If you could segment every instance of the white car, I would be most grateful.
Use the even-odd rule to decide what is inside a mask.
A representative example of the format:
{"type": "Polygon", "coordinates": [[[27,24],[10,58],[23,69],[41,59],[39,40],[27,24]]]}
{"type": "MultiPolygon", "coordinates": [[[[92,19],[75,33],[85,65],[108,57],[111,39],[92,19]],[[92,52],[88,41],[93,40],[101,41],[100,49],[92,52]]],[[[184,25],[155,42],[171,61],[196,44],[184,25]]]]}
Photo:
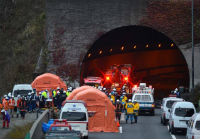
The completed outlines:
{"type": "Polygon", "coordinates": [[[196,115],[195,113],[189,121],[187,127],[187,133],[186,138],[189,139],[200,139],[200,113],[196,113],[196,115]]]}
{"type": "MultiPolygon", "coordinates": [[[[14,85],[13,89],[12,94],[14,97],[15,101],[17,101],[17,97],[18,95],[23,96],[27,96],[29,92],[30,93],[33,92],[32,86],[29,84],[18,84],[14,85]]],[[[14,104],[17,105],[17,103],[14,104]]]]}
{"type": "Polygon", "coordinates": [[[67,100],[64,106],[62,107],[60,115],[60,119],[66,119],[69,124],[71,125],[72,129],[76,131],[80,131],[82,135],[82,138],[87,139],[88,137],[88,112],[86,106],[85,108],[85,103],[83,101],[75,100],[67,100]]]}
{"type": "Polygon", "coordinates": [[[193,104],[194,103],[184,101],[182,102],[175,102],[173,105],[171,111],[170,109],[169,124],[169,131],[173,134],[177,134],[175,133],[179,130],[184,131],[184,133],[186,133],[187,127],[187,123],[190,119],[192,116],[192,115],[196,113],[196,110],[193,104]]]}
{"type": "Polygon", "coordinates": [[[134,93],[133,98],[132,96],[132,101],[136,101],[138,102],[140,107],[139,106],[139,110],[140,114],[142,112],[148,112],[152,115],[156,114],[155,113],[154,111],[155,107],[153,95],[149,93],[134,93]]]}
{"type": "Polygon", "coordinates": [[[161,111],[161,122],[164,126],[165,125],[168,123],[169,119],[170,112],[169,111],[174,103],[175,102],[183,101],[185,100],[181,98],[171,97],[166,97],[168,98],[164,98],[162,102],[161,111]]]}

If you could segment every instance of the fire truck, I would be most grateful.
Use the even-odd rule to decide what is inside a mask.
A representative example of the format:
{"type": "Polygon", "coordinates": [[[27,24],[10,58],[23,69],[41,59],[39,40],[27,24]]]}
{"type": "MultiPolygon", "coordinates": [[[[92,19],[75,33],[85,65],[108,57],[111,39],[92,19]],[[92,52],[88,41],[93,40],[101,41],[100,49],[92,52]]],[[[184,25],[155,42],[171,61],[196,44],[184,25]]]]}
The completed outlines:
{"type": "Polygon", "coordinates": [[[131,91],[131,84],[130,75],[132,70],[132,66],[131,64],[115,65],[117,64],[113,65],[108,69],[106,71],[104,77],[105,75],[104,79],[105,79],[103,84],[105,88],[111,89],[116,88],[117,92],[121,91],[123,87],[123,89],[128,93],[132,92],[131,91]]]}

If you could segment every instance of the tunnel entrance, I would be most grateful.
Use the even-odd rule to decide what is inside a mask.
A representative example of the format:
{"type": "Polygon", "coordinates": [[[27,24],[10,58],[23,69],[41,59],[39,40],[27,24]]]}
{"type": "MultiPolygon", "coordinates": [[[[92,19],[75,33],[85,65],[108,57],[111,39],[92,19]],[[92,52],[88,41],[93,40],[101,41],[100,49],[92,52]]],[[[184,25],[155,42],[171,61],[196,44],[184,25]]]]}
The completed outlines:
{"type": "Polygon", "coordinates": [[[142,26],[125,26],[112,30],[108,32],[103,35],[97,40],[94,43],[88,51],[83,61],[81,69],[81,84],[83,84],[83,79],[89,76],[96,76],[100,77],[105,78],[105,72],[113,65],[131,64],[131,68],[130,81],[132,85],[137,84],[141,82],[145,82],[149,85],[150,83],[155,89],[155,97],[158,99],[165,97],[170,93],[170,91],[180,86],[189,87],[189,72],[186,61],[183,55],[179,49],[173,41],[163,34],[151,28],[142,26]]]}

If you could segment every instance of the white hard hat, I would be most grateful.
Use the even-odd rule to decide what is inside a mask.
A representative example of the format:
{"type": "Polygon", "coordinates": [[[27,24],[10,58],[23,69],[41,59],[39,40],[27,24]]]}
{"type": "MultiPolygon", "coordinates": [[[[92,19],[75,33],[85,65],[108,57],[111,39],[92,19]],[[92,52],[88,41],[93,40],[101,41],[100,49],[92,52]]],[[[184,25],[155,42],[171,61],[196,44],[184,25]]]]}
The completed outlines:
{"type": "Polygon", "coordinates": [[[16,97],[20,98],[22,96],[19,95],[16,97]]]}
{"type": "Polygon", "coordinates": [[[58,90],[61,88],[57,87],[57,91],[58,90]]]}
{"type": "Polygon", "coordinates": [[[133,100],[130,99],[127,101],[131,102],[133,100]]]}
{"type": "Polygon", "coordinates": [[[12,98],[14,98],[14,95],[12,95],[12,98]]]}
{"type": "Polygon", "coordinates": [[[112,97],[110,100],[113,101],[112,97]]]}
{"type": "Polygon", "coordinates": [[[4,99],[8,100],[10,98],[7,97],[4,99]]]}
{"type": "Polygon", "coordinates": [[[39,92],[39,96],[41,93],[42,92],[39,92]]]}
{"type": "Polygon", "coordinates": [[[113,91],[116,91],[116,88],[113,88],[113,91]]]}
{"type": "Polygon", "coordinates": [[[66,91],[63,92],[66,93],[66,91]]]}
{"type": "Polygon", "coordinates": [[[28,95],[31,95],[31,93],[28,93],[28,95]]]}
{"type": "Polygon", "coordinates": [[[107,88],[103,88],[104,92],[106,89],[107,88]]]}
{"type": "Polygon", "coordinates": [[[60,91],[58,91],[57,94],[60,94],[60,91]]]}
{"type": "Polygon", "coordinates": [[[177,87],[175,90],[176,91],[178,91],[177,87]]]}
{"type": "Polygon", "coordinates": [[[3,109],[2,108],[1,113],[4,113],[6,111],[3,109]]]}
{"type": "Polygon", "coordinates": [[[6,96],[8,95],[4,95],[4,98],[8,97],[6,96]]]}
{"type": "Polygon", "coordinates": [[[117,99],[117,103],[118,102],[121,100],[117,99]]]}
{"type": "Polygon", "coordinates": [[[12,96],[10,91],[8,94],[9,98],[10,97],[12,96]]]}

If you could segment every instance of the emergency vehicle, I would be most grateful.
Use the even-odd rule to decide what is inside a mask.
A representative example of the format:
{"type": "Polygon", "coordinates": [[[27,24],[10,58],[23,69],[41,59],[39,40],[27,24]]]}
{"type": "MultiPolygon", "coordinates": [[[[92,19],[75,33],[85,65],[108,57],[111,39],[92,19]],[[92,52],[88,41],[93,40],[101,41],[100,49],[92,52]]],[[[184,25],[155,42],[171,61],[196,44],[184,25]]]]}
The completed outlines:
{"type": "Polygon", "coordinates": [[[60,119],[66,119],[69,125],[71,125],[72,130],[79,131],[81,132],[83,138],[86,139],[88,138],[88,113],[85,102],[84,101],[76,100],[67,100],[61,110],[60,117],[60,119]]]}
{"type": "Polygon", "coordinates": [[[102,78],[100,77],[86,77],[88,78],[84,78],[84,84],[87,85],[97,87],[102,86],[102,78]]]}
{"type": "Polygon", "coordinates": [[[155,107],[154,98],[153,96],[154,92],[154,88],[151,87],[153,86],[146,87],[146,83],[140,83],[139,87],[135,88],[134,92],[133,93],[132,101],[136,101],[138,102],[140,107],[139,109],[139,113],[144,112],[148,112],[152,115],[156,114],[155,113],[154,111],[155,107]]]}

